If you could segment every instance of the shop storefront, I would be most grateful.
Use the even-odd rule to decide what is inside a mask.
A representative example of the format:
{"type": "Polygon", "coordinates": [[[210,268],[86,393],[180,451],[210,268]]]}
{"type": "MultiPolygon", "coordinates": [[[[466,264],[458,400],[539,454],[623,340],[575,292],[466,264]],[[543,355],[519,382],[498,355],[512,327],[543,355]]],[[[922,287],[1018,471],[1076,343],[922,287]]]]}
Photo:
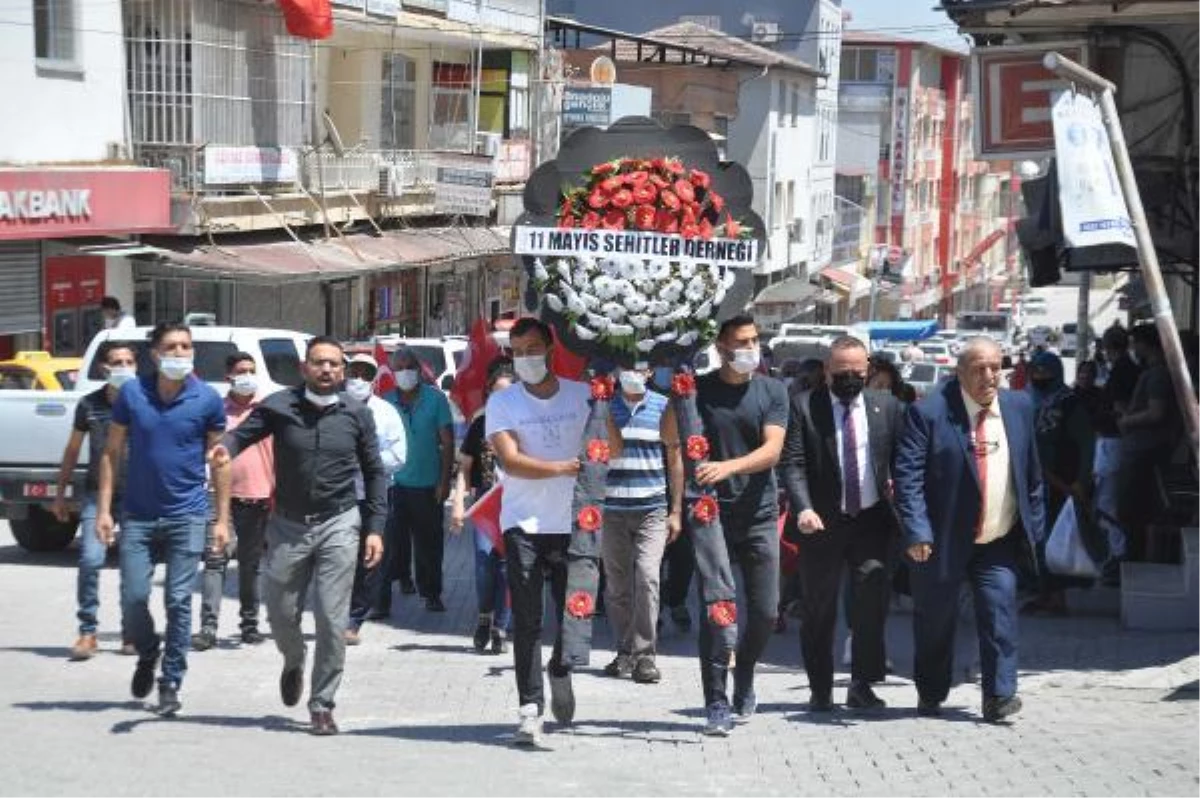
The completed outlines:
{"type": "Polygon", "coordinates": [[[48,349],[59,355],[79,354],[99,327],[98,302],[110,289],[106,275],[108,256],[74,253],[71,243],[170,230],[170,174],[165,170],[130,168],[80,169],[0,168],[0,358],[18,349],[48,349]]]}

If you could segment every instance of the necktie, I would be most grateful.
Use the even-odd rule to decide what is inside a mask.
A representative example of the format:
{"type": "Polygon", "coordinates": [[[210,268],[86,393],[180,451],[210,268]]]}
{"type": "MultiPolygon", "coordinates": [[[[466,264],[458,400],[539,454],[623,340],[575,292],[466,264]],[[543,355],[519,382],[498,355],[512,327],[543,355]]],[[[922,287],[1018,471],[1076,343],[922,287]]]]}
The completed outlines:
{"type": "Polygon", "coordinates": [[[988,448],[986,434],[986,421],[989,411],[985,408],[980,410],[977,416],[974,431],[974,453],[981,493],[980,512],[975,532],[976,541],[982,536],[985,518],[987,513],[987,500],[988,496],[987,483],[987,466],[988,448]]]}
{"type": "Polygon", "coordinates": [[[843,414],[843,472],[845,513],[852,516],[857,515],[861,508],[861,489],[858,462],[857,442],[851,402],[842,400],[843,414]]]}

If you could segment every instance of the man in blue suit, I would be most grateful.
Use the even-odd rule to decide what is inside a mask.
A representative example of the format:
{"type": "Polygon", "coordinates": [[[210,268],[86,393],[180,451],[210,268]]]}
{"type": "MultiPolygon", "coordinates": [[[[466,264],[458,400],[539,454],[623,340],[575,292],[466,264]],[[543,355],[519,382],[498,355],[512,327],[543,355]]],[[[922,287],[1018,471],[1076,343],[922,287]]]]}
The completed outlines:
{"type": "Polygon", "coordinates": [[[911,584],[914,603],[915,681],[919,696],[918,715],[937,716],[950,688],[960,586],[966,578],[973,592],[982,669],[983,715],[988,722],[999,722],[1022,708],[1017,692],[1017,660],[1018,638],[1016,596],[1018,563],[1032,564],[1033,543],[1044,535],[1043,483],[1037,454],[1032,404],[1024,393],[999,390],[1002,354],[998,345],[988,337],[969,340],[959,357],[957,375],[908,410],[906,427],[899,442],[894,472],[896,504],[911,565],[911,584]]]}

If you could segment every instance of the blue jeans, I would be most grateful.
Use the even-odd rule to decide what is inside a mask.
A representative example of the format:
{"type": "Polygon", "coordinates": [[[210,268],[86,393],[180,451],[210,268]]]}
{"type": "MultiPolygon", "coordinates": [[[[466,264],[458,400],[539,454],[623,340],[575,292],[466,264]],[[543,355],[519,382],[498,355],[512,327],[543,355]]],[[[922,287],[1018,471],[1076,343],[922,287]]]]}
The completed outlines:
{"type": "Polygon", "coordinates": [[[508,598],[508,583],[505,559],[493,550],[491,540],[476,529],[468,518],[463,525],[473,533],[475,542],[475,584],[477,597],[478,611],[481,615],[493,613],[493,627],[508,632],[511,620],[511,609],[508,598]]]}
{"type": "Polygon", "coordinates": [[[145,519],[125,518],[123,526],[120,547],[121,593],[126,628],[142,661],[158,656],[160,643],[148,605],[155,561],[160,558],[166,565],[164,602],[167,618],[166,644],[159,684],[179,688],[187,669],[186,654],[189,649],[192,605],[191,594],[197,571],[205,546],[208,522],[206,514],[173,518],[145,519]]]}
{"type": "MultiPolygon", "coordinates": [[[[93,635],[97,632],[99,604],[99,574],[105,563],[108,550],[96,535],[97,502],[95,493],[89,493],[86,497],[81,511],[79,545],[80,553],[77,577],[77,614],[80,635],[93,635]]],[[[121,499],[114,496],[112,503],[112,513],[117,522],[121,524],[121,499]]],[[[126,633],[122,619],[122,634],[126,633]]]]}

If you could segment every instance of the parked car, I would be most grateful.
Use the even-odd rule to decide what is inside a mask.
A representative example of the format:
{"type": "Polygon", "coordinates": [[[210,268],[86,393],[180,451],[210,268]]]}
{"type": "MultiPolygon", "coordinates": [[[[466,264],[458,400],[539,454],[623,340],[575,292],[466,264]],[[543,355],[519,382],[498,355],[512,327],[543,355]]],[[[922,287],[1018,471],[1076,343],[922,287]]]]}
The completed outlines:
{"type": "MultiPolygon", "coordinates": [[[[107,341],[127,341],[136,348],[139,375],[152,375],[154,367],[148,352],[148,327],[102,330],[92,339],[78,369],[79,379],[73,391],[24,390],[0,392],[0,439],[6,442],[0,449],[0,518],[7,518],[17,544],[30,551],[58,550],[67,546],[74,538],[78,524],[78,507],[74,507],[71,519],[62,524],[49,512],[57,493],[57,476],[61,455],[70,436],[77,399],[105,385],[103,367],[95,358],[100,346],[107,341]]],[[[195,350],[195,373],[223,395],[227,392],[226,357],[243,350],[255,359],[263,393],[302,383],[301,362],[309,334],[271,329],[200,326],[191,329],[195,350]]],[[[76,499],[84,487],[88,450],[85,446],[67,489],[67,498],[76,499]]]]}
{"type": "MultiPolygon", "coordinates": [[[[406,337],[398,335],[381,335],[374,339],[380,343],[389,354],[402,345],[409,347],[429,369],[433,376],[435,384],[445,392],[449,392],[453,387],[455,375],[469,345],[467,336],[449,335],[438,338],[426,338],[406,337]]],[[[371,352],[374,347],[373,343],[356,343],[347,345],[347,353],[362,351],[371,352]]]]}
{"type": "Polygon", "coordinates": [[[925,361],[938,365],[953,365],[956,358],[952,351],[949,343],[933,342],[922,342],[918,346],[924,354],[925,361]]]}
{"type": "Polygon", "coordinates": [[[918,398],[924,398],[940,382],[951,377],[954,372],[954,368],[926,362],[920,363],[910,363],[901,372],[904,380],[913,386],[918,398]]]}
{"type": "Polygon", "coordinates": [[[0,362],[0,390],[26,390],[69,391],[74,388],[83,360],[77,357],[55,357],[44,351],[22,351],[16,353],[14,358],[0,362]]]}

